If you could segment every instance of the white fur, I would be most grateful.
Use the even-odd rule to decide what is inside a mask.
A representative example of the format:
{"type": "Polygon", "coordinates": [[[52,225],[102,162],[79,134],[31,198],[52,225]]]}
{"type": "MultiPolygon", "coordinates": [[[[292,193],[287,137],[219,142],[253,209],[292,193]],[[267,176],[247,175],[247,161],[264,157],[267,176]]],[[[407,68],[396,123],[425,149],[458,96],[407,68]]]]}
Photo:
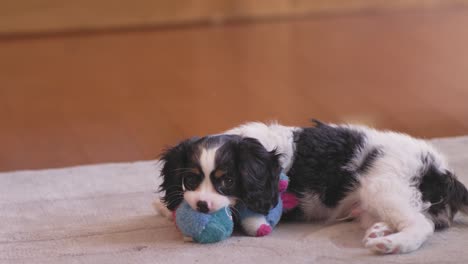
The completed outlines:
{"type": "Polygon", "coordinates": [[[360,197],[358,191],[354,191],[347,194],[347,195],[329,215],[328,222],[336,222],[340,221],[353,219],[357,218],[362,210],[360,203],[360,197]]]}
{"type": "Polygon", "coordinates": [[[362,162],[362,158],[373,148],[377,147],[385,153],[383,159],[377,159],[370,169],[360,176],[359,201],[364,212],[360,219],[364,227],[376,222],[382,222],[383,230],[392,230],[395,234],[383,235],[377,235],[372,238],[368,236],[373,232],[369,229],[364,240],[365,246],[375,252],[380,253],[404,253],[416,250],[423,244],[434,231],[434,225],[423,213],[431,204],[424,203],[415,181],[420,180],[414,177],[421,174],[422,162],[421,158],[428,155],[434,158],[434,164],[438,170],[443,171],[447,169],[447,164],[443,156],[438,153],[433,147],[426,142],[400,133],[378,131],[370,128],[358,126],[345,126],[365,133],[367,139],[364,148],[357,151],[355,156],[347,168],[351,169],[362,162]]]}
{"type": "Polygon", "coordinates": [[[210,177],[211,173],[215,170],[215,159],[217,148],[213,148],[207,149],[203,148],[199,157],[199,162],[204,176],[203,180],[196,190],[192,191],[184,191],[184,198],[191,207],[196,210],[197,208],[197,202],[201,201],[205,201],[208,205],[209,211],[214,212],[218,210],[231,204],[231,200],[229,197],[219,194],[215,189],[211,181],[210,177]]]}
{"type": "Polygon", "coordinates": [[[203,148],[200,155],[199,160],[200,165],[203,172],[206,178],[204,179],[209,178],[210,174],[214,171],[215,167],[215,159],[218,148],[213,148],[207,149],[203,148]]]}
{"type": "Polygon", "coordinates": [[[280,158],[280,164],[286,171],[290,169],[293,161],[295,148],[293,133],[301,129],[297,127],[283,126],[276,123],[266,124],[258,122],[251,122],[232,129],[225,132],[225,134],[230,134],[239,135],[245,137],[251,137],[256,139],[269,151],[276,149],[278,153],[283,154],[280,158]]]}
{"type": "Polygon", "coordinates": [[[377,146],[383,150],[385,154],[384,158],[376,160],[374,165],[361,177],[360,198],[361,205],[364,211],[377,221],[381,221],[397,232],[387,236],[366,239],[365,246],[378,253],[404,253],[418,249],[434,231],[434,224],[424,216],[424,211],[431,205],[422,201],[421,194],[413,181],[415,176],[421,175],[422,162],[421,157],[428,154],[434,157],[434,165],[441,171],[446,170],[447,166],[443,157],[431,146],[425,141],[412,138],[403,134],[391,132],[382,132],[367,128],[353,126],[352,128],[362,131],[367,137],[367,146],[372,147],[377,146]]]}

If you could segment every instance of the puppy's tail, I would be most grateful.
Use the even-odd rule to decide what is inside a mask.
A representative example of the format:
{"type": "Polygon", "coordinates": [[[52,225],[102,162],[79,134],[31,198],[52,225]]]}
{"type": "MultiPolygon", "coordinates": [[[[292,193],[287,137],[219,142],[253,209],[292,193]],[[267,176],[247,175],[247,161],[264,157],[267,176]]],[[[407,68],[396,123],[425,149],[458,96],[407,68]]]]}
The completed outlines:
{"type": "Polygon", "coordinates": [[[451,202],[451,206],[456,208],[466,215],[468,215],[468,191],[464,184],[456,179],[454,179],[453,189],[452,189],[450,194],[448,195],[452,196],[451,202]]]}

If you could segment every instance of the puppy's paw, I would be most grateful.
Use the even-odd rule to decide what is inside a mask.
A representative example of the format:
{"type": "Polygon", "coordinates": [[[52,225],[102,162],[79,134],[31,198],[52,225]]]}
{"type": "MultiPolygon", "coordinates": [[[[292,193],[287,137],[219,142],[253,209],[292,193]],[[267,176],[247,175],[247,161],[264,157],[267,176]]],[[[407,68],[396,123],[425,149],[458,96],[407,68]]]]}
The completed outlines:
{"type": "Polygon", "coordinates": [[[383,254],[395,254],[400,253],[400,246],[396,243],[389,237],[382,236],[384,237],[379,237],[370,239],[365,243],[365,247],[376,253],[383,254]]]}
{"type": "Polygon", "coordinates": [[[368,229],[364,237],[363,242],[366,248],[368,248],[374,252],[384,254],[398,253],[400,251],[400,247],[393,242],[390,236],[394,231],[389,225],[383,222],[378,222],[368,229]]]}
{"type": "Polygon", "coordinates": [[[162,216],[165,217],[171,221],[174,221],[174,216],[173,212],[168,209],[162,201],[158,199],[154,203],[153,201],[153,206],[157,213],[162,216]]]}
{"type": "Polygon", "coordinates": [[[376,223],[367,230],[364,237],[363,242],[363,243],[367,243],[369,240],[380,237],[383,237],[393,233],[393,231],[386,223],[382,222],[377,222],[379,223],[376,223]]]}

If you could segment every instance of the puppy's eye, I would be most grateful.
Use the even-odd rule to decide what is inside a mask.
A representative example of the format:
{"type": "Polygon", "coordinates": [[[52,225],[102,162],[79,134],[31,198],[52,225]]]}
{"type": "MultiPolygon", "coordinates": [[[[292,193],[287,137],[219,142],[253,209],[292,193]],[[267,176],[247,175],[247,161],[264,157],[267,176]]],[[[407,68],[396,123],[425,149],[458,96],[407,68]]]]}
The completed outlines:
{"type": "Polygon", "coordinates": [[[199,183],[201,178],[201,176],[197,174],[191,174],[185,175],[183,179],[183,183],[184,187],[188,190],[195,190],[199,183]]]}
{"type": "Polygon", "coordinates": [[[229,177],[225,177],[223,180],[223,187],[226,188],[230,188],[234,186],[234,179],[229,177]]]}

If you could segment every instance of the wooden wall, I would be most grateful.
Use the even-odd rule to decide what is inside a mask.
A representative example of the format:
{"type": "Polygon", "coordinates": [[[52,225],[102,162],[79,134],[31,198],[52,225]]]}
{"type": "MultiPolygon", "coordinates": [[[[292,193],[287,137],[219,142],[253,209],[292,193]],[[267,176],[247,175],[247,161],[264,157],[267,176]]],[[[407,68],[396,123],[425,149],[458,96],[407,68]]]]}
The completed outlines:
{"type": "Polygon", "coordinates": [[[210,23],[220,23],[224,21],[267,19],[275,19],[283,17],[300,17],[321,14],[390,11],[391,10],[456,8],[468,5],[468,0],[308,0],[195,0],[177,0],[165,1],[143,0],[86,0],[74,1],[52,0],[22,0],[20,1],[0,1],[0,35],[54,32],[61,32],[118,29],[164,26],[177,24],[210,23]]]}
{"type": "Polygon", "coordinates": [[[298,19],[271,20],[260,23],[230,23],[226,25],[205,25],[122,31],[101,31],[93,33],[40,35],[0,38],[0,170],[45,168],[103,162],[154,159],[165,146],[174,144],[186,137],[216,133],[246,121],[260,121],[277,120],[288,125],[308,125],[308,119],[313,117],[332,122],[356,121],[384,129],[393,129],[421,137],[442,137],[468,134],[468,48],[468,9],[423,9],[401,12],[339,14],[298,19]]]}

